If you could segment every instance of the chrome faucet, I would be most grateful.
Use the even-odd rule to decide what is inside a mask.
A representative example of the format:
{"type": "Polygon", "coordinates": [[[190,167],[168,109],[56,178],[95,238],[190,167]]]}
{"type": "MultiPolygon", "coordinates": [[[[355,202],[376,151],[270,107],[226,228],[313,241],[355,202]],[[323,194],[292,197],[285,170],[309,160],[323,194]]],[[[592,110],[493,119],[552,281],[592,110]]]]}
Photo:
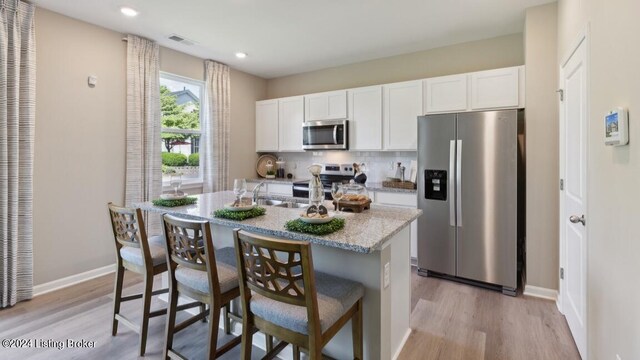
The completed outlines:
{"type": "Polygon", "coordinates": [[[260,182],[259,184],[254,187],[252,191],[253,193],[253,202],[256,203],[257,203],[259,193],[260,189],[264,184],[265,186],[265,182],[260,182]]]}

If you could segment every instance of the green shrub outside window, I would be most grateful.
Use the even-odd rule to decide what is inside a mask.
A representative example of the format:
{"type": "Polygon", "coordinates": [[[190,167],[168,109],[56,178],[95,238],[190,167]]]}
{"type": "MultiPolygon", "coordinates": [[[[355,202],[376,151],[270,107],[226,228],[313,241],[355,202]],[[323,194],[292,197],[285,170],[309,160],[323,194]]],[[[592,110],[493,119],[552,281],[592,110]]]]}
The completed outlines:
{"type": "Polygon", "coordinates": [[[179,153],[173,153],[163,152],[162,155],[162,164],[168,166],[186,166],[188,162],[188,159],[186,155],[179,153]]]}

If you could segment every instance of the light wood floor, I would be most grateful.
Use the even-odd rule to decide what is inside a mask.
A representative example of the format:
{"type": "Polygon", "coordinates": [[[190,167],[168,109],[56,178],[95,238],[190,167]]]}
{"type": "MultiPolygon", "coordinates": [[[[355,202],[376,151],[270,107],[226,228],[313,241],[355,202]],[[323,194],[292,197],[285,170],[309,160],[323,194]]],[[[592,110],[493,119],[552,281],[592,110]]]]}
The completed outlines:
{"type": "MultiPolygon", "coordinates": [[[[564,319],[553,302],[522,296],[514,298],[487,290],[437,279],[421,277],[412,273],[412,332],[399,359],[441,359],[445,360],[504,359],[580,359],[564,319]]],[[[0,359],[136,359],[138,335],[121,324],[116,338],[110,335],[112,303],[113,275],[109,275],[58,291],[43,295],[0,311],[0,339],[20,338],[27,339],[50,339],[61,342],[70,339],[96,341],[95,349],[67,349],[46,348],[10,350],[0,347],[0,359]]],[[[198,323],[179,333],[175,343],[189,358],[202,358],[206,345],[203,341],[208,324],[198,323]]],[[[165,316],[151,319],[146,356],[140,359],[160,359],[163,342],[165,316]]],[[[138,292],[141,288],[141,278],[127,272],[125,279],[126,293],[138,292]]],[[[140,301],[134,301],[123,304],[123,312],[135,321],[139,321],[140,301]]],[[[219,359],[239,359],[238,347],[219,359]]],[[[253,358],[258,359],[265,353],[254,347],[253,358]]],[[[155,299],[151,309],[163,306],[163,302],[155,299]]]]}
{"type": "Polygon", "coordinates": [[[412,275],[412,307],[411,326],[413,330],[399,358],[403,360],[412,359],[474,360],[478,359],[557,360],[581,359],[565,319],[559,312],[554,302],[526,296],[519,293],[517,297],[506,296],[501,293],[445,280],[418,276],[414,271],[412,275]]]}

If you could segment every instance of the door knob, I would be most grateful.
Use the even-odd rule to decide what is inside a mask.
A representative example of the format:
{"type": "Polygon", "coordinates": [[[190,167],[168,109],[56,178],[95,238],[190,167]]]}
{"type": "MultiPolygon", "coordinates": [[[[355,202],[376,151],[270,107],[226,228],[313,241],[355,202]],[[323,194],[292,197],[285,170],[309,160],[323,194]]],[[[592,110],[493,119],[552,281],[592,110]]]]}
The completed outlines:
{"type": "Polygon", "coordinates": [[[583,226],[586,225],[586,221],[584,215],[583,215],[579,217],[576,215],[571,215],[569,219],[571,223],[582,223],[583,226]]]}

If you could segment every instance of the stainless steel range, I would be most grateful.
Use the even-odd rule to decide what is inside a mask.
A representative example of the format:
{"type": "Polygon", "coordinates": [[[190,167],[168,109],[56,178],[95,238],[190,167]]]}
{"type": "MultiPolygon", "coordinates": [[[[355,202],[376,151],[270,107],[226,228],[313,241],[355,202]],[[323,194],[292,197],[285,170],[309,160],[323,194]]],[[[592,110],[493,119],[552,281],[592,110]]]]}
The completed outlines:
{"type": "MultiPolygon", "coordinates": [[[[354,173],[353,164],[322,164],[322,170],[320,176],[321,181],[323,185],[325,193],[325,198],[328,200],[332,200],[331,191],[331,187],[333,183],[347,183],[354,178],[354,173]]],[[[309,180],[294,182],[293,185],[293,197],[301,197],[308,198],[309,194],[309,180]]]]}

